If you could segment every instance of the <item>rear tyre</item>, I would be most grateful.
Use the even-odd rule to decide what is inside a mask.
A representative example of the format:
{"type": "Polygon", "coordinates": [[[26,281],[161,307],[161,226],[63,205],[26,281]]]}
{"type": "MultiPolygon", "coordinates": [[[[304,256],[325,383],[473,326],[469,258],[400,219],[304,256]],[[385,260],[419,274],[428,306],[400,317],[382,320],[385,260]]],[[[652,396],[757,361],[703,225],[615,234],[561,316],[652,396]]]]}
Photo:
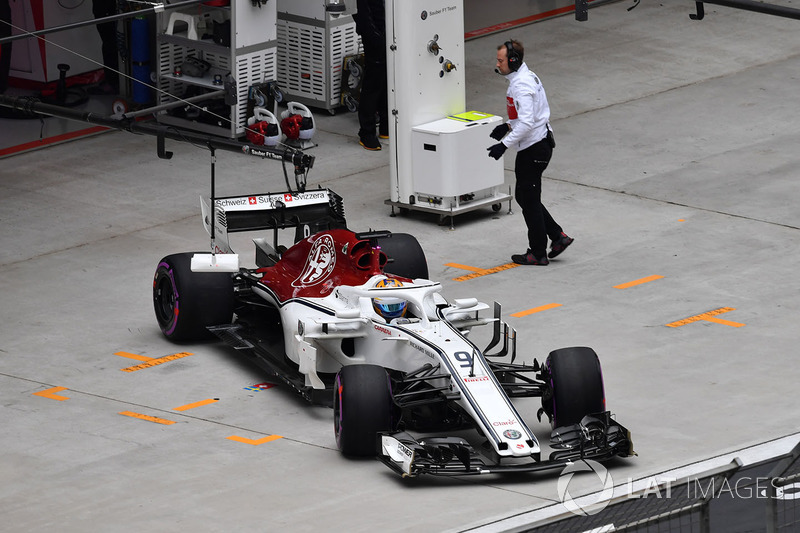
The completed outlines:
{"type": "Polygon", "coordinates": [[[191,258],[194,253],[178,253],[163,258],[156,268],[153,284],[153,297],[156,319],[165,336],[174,341],[195,341],[210,338],[211,334],[207,330],[208,326],[230,323],[233,316],[234,302],[233,279],[231,273],[213,272],[191,272],[191,258]]]}
{"type": "Polygon", "coordinates": [[[378,239],[378,244],[390,260],[384,268],[384,272],[412,279],[420,278],[427,279],[429,275],[427,263],[424,252],[416,238],[409,234],[393,232],[391,236],[378,239]]]}
{"type": "Polygon", "coordinates": [[[382,366],[364,364],[344,366],[337,375],[334,385],[334,428],[338,448],[344,455],[361,456],[374,456],[378,453],[377,434],[383,431],[390,431],[394,429],[394,410],[389,375],[382,366]]]}
{"type": "Polygon", "coordinates": [[[550,394],[546,394],[542,399],[543,410],[553,416],[553,428],[577,424],[588,414],[605,412],[605,400],[602,374],[599,359],[593,349],[586,347],[571,347],[556,350],[550,353],[545,365],[549,379],[550,394]]]}

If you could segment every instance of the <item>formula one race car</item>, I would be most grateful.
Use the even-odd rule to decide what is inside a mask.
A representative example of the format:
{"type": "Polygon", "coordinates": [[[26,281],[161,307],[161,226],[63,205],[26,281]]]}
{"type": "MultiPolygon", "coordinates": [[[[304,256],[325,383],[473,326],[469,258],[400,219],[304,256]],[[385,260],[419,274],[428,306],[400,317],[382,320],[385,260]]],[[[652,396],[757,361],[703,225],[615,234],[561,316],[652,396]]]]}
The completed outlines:
{"type": "Polygon", "coordinates": [[[501,308],[495,302],[492,317],[480,316],[491,307],[472,298],[445,300],[440,283],[429,280],[425,255],[414,236],[381,231],[355,233],[347,229],[341,198],[330,190],[202,199],[203,220],[212,240],[212,253],[178,253],[162,258],[155,271],[153,294],[156,318],[166,338],[188,342],[212,334],[242,352],[311,402],[332,405],[337,446],[346,455],[374,455],[403,476],[476,474],[558,468],[583,457],[598,460],[633,455],[631,434],[606,411],[600,363],[593,349],[581,346],[552,351],[544,363],[515,364],[516,332],[500,320],[501,308]],[[545,414],[552,425],[550,458],[542,461],[540,445],[512,403],[511,398],[541,396],[539,419],[545,414]],[[275,235],[255,238],[255,268],[242,268],[230,245],[230,233],[272,229],[275,235]],[[493,324],[493,338],[483,351],[468,339],[472,327],[493,324]],[[279,245],[279,229],[295,228],[294,245],[279,245]],[[425,438],[434,431],[445,435],[425,438]]]}

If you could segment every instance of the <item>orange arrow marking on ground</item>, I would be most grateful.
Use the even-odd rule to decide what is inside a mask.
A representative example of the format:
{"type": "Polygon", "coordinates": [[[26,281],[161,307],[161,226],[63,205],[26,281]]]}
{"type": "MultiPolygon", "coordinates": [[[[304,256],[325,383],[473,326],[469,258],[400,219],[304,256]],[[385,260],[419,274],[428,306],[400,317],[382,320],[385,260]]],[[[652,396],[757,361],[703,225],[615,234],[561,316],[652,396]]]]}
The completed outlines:
{"type": "Polygon", "coordinates": [[[483,269],[455,263],[448,263],[444,265],[471,271],[473,273],[458,277],[452,279],[455,281],[467,281],[479,277],[503,271],[520,266],[519,264],[514,263],[510,263],[487,269],[483,269]]]}
{"type": "Polygon", "coordinates": [[[527,310],[511,314],[510,316],[519,318],[543,311],[559,307],[563,304],[553,303],[545,305],[541,306],[527,310]]]}
{"type": "Polygon", "coordinates": [[[133,412],[129,411],[124,411],[119,413],[121,415],[136,418],[143,420],[157,423],[167,425],[171,425],[177,423],[174,421],[168,420],[156,417],[133,412]]]}
{"type": "Polygon", "coordinates": [[[214,403],[220,401],[217,399],[208,399],[174,408],[172,410],[179,411],[184,411],[214,403]]]}
{"type": "Polygon", "coordinates": [[[56,394],[57,393],[68,389],[65,387],[55,387],[42,391],[34,393],[32,394],[34,395],[59,401],[69,400],[69,397],[63,396],[56,394]]]}
{"type": "Polygon", "coordinates": [[[226,438],[229,440],[253,445],[255,446],[283,438],[282,436],[274,435],[269,436],[258,439],[251,439],[233,435],[226,438]]]}
{"type": "Polygon", "coordinates": [[[625,283],[618,285],[614,286],[614,288],[621,289],[625,289],[660,279],[661,279],[665,276],[657,275],[653,275],[647,277],[625,283]]]}
{"type": "Polygon", "coordinates": [[[479,268],[466,265],[464,265],[456,263],[446,263],[445,266],[454,267],[452,268],[457,268],[474,272],[480,272],[484,270],[479,268]]]}
{"type": "Polygon", "coordinates": [[[136,354],[128,354],[125,352],[119,352],[114,355],[120,355],[144,361],[142,364],[121,369],[121,371],[128,372],[132,372],[158,365],[181,358],[189,356],[194,354],[187,352],[182,352],[158,358],[148,358],[141,356],[136,356],[136,354]]]}
{"type": "Polygon", "coordinates": [[[117,351],[114,355],[125,357],[133,359],[144,362],[152,360],[152,358],[140,355],[122,351],[118,352],[117,351]]]}
{"type": "Polygon", "coordinates": [[[668,327],[679,327],[691,323],[699,321],[707,321],[735,327],[741,327],[746,324],[716,318],[716,315],[736,310],[735,308],[725,307],[697,315],[681,320],[667,324],[665,325],[668,327]]]}

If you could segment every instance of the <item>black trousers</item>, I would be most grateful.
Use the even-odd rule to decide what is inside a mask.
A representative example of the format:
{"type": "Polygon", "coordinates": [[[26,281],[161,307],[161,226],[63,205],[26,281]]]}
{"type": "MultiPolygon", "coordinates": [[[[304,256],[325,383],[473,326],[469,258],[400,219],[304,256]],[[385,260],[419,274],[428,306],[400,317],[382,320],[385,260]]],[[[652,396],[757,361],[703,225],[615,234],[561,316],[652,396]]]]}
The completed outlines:
{"type": "Polygon", "coordinates": [[[562,229],[556,222],[542,203],[541,196],[542,174],[547,167],[551,158],[553,150],[546,138],[517,153],[515,164],[516,185],[515,190],[516,201],[520,206],[527,226],[529,246],[535,258],[541,258],[546,256],[548,237],[554,241],[560,237],[562,229]]]}
{"type": "Polygon", "coordinates": [[[364,50],[365,70],[360,93],[358,113],[360,127],[359,134],[361,139],[376,136],[376,112],[380,120],[382,133],[388,133],[388,109],[386,49],[386,41],[379,38],[362,36],[362,42],[364,50]]]}
{"type": "MultiPolygon", "coordinates": [[[[96,27],[101,39],[105,81],[116,89],[119,89],[119,64],[117,42],[117,22],[98,23],[96,27]]],[[[117,14],[117,0],[93,0],[93,14],[95,18],[100,18],[117,14]]]]}

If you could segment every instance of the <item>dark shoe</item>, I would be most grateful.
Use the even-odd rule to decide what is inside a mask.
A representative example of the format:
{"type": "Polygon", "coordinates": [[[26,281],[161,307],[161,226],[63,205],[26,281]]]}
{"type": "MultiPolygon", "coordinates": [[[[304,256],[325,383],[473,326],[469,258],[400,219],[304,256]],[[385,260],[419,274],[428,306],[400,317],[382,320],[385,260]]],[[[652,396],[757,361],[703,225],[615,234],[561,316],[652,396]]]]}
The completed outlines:
{"type": "Polygon", "coordinates": [[[574,242],[574,239],[569,237],[564,233],[562,231],[560,238],[556,241],[552,242],[551,246],[551,250],[548,255],[549,258],[554,258],[561,254],[566,248],[574,242]]]}
{"type": "Polygon", "coordinates": [[[377,151],[381,150],[381,145],[377,137],[373,136],[369,137],[361,137],[359,144],[365,148],[365,149],[373,151],[377,151]]]}
{"type": "Polygon", "coordinates": [[[511,258],[513,262],[522,265],[532,265],[545,266],[549,264],[549,261],[546,257],[538,258],[535,257],[529,248],[525,254],[514,254],[511,258]]]}
{"type": "Polygon", "coordinates": [[[380,139],[389,139],[389,134],[387,133],[380,133],[379,136],[380,139]]]}

